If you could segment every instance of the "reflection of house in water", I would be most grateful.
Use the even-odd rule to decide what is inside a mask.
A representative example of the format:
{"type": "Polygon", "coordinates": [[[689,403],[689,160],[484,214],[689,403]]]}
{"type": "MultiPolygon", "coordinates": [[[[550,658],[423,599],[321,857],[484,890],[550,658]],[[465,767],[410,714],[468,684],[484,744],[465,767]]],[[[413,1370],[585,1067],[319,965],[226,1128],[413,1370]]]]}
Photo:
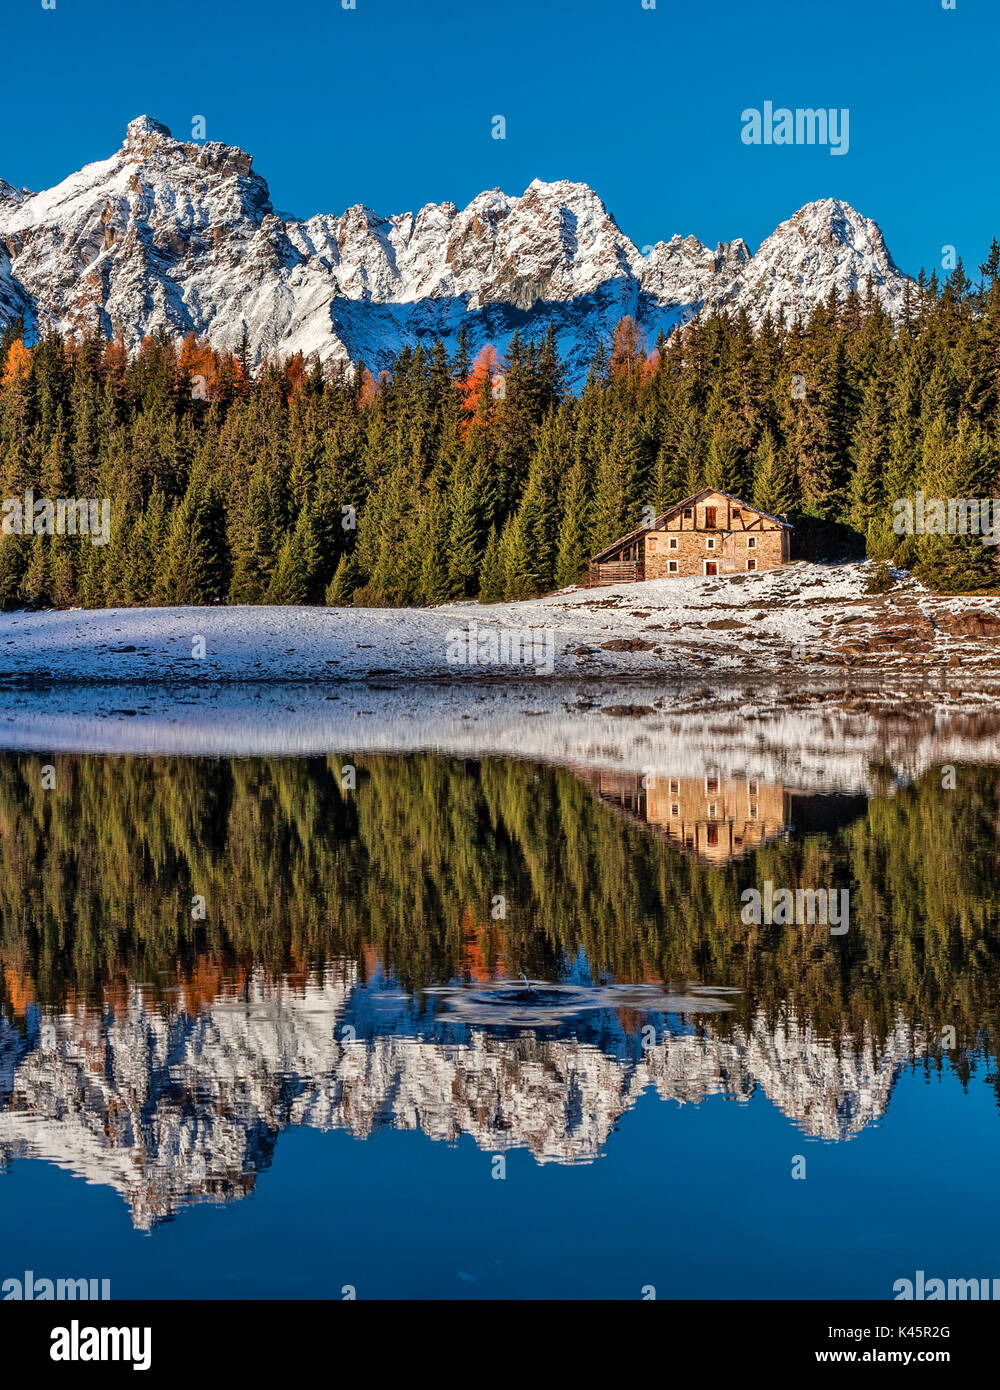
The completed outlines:
{"type": "Polygon", "coordinates": [[[724,778],[715,774],[675,778],[658,774],[644,787],[642,774],[600,770],[583,773],[600,800],[645,829],[654,831],[680,850],[696,855],[711,864],[723,864],[783,835],[835,829],[855,819],[865,809],[866,799],[862,796],[816,795],[751,778],[724,778]]]}

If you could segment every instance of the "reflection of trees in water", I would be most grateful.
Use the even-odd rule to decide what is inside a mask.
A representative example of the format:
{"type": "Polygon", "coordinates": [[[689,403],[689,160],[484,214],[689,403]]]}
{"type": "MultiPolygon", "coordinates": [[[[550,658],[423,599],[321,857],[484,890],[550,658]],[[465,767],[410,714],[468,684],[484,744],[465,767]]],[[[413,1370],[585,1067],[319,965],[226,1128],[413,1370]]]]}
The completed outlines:
{"type": "Polygon", "coordinates": [[[741,989],[731,1025],[791,1006],[832,1037],[866,1024],[883,1040],[894,1033],[900,1015],[932,1032],[953,1025],[960,1045],[991,1024],[996,1010],[998,773],[983,767],[960,767],[955,791],[942,791],[938,774],[870,801],[865,815],[825,830],[773,840],[730,862],[706,864],[612,813],[573,772],[499,760],[476,763],[427,755],[370,758],[359,765],[357,790],[343,791],[340,755],[313,759],[209,760],[57,757],[57,791],[42,791],[38,758],[8,756],[0,760],[0,948],[4,970],[0,998],[17,1013],[32,998],[53,1006],[78,997],[112,997],[124,977],[184,985],[211,1000],[220,980],[259,966],[304,978],[334,956],[357,959],[364,974],[383,964],[409,989],[459,976],[561,978],[581,951],[597,978],[707,982],[741,989]],[[739,922],[740,891],[767,878],[782,885],[851,887],[851,931],[834,942],[822,928],[746,928],[739,922]],[[193,894],[207,897],[207,921],[190,919],[193,894]],[[497,893],[507,898],[506,918],[493,921],[489,906],[497,893]]]}

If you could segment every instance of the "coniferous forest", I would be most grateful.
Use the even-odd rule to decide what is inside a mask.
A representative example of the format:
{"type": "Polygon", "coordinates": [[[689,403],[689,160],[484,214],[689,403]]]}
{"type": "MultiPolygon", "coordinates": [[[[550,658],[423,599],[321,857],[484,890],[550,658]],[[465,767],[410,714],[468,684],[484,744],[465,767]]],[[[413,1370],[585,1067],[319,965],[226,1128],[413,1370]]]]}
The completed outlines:
{"type": "Polygon", "coordinates": [[[818,306],[806,322],[752,328],[745,316],[712,316],[651,345],[628,318],[597,352],[580,393],[568,391],[551,326],[543,341],[512,340],[502,361],[489,346],[473,358],[463,341],[450,358],[443,345],[401,352],[391,373],[333,370],[297,357],[252,368],[248,348],[228,354],[196,340],[148,339],[131,355],[120,341],[47,336],[28,346],[18,324],[0,340],[0,497],[111,499],[111,543],[99,546],[77,536],[0,536],[0,606],[111,606],[233,603],[403,605],[479,596],[485,601],[527,597],[578,581],[595,551],[704,485],[719,487],[793,521],[798,555],[831,560],[863,554],[904,567],[940,591],[984,590],[997,585],[996,549],[972,537],[895,535],[892,504],[901,497],[984,498],[995,496],[1000,465],[1000,248],[995,241],[977,284],[958,266],[942,284],[935,275],[915,280],[895,324],[870,289],[818,306]]]}
{"type": "Polygon", "coordinates": [[[933,1034],[952,1022],[965,1047],[982,1029],[997,1037],[998,960],[995,870],[998,770],[963,764],[955,792],[942,799],[940,770],[871,800],[865,813],[837,829],[777,839],[721,868],[703,863],[614,815],[572,771],[507,760],[467,761],[420,755],[365,759],[354,791],[342,790],[341,756],[307,759],[169,759],[56,756],[59,799],[40,787],[37,758],[21,754],[0,760],[0,809],[9,850],[0,869],[0,1006],[19,1016],[29,999],[64,1011],[80,998],[99,998],[128,978],[159,983],[221,976],[254,961],[273,973],[316,972],[335,959],[378,960],[409,990],[452,979],[518,975],[557,979],[582,952],[595,979],[708,980],[738,989],[729,1018],[746,1023],[760,1007],[776,1018],[784,1006],[809,1017],[826,1036],[868,1033],[882,1042],[904,1017],[933,1034]],[[829,882],[851,885],[852,928],[833,951],[824,929],[741,926],[741,891],[766,879],[793,886],[829,882]],[[506,918],[493,921],[489,904],[499,888],[507,897],[506,918]],[[193,921],[190,906],[195,891],[207,898],[207,918],[193,921]],[[48,852],[53,871],[39,877],[35,865],[48,852]]]}

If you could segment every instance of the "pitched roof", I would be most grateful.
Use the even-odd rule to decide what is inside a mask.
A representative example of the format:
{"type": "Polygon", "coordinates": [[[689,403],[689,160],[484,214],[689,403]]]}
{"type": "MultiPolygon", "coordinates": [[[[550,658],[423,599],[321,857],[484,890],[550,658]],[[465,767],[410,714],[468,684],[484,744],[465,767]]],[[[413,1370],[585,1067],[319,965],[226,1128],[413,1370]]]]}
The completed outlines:
{"type": "Polygon", "coordinates": [[[663,529],[664,523],[681,509],[694,504],[706,495],[718,495],[726,498],[744,510],[765,518],[788,530],[794,529],[791,524],[781,518],[765,512],[741,499],[718,488],[707,487],[684,499],[657,516],[649,526],[641,527],[618,539],[592,558],[591,563],[598,563],[631,542],[639,539],[650,531],[663,529]]]}

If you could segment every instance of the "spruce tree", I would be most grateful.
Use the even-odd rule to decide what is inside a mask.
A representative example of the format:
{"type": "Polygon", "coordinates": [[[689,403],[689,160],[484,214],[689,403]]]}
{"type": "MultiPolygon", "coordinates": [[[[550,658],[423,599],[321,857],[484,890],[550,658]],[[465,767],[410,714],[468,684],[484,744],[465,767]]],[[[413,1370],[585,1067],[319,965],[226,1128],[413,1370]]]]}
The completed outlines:
{"type": "Polygon", "coordinates": [[[470,472],[465,472],[456,480],[447,545],[447,595],[453,597],[472,597],[476,590],[482,552],[481,531],[481,482],[479,470],[475,468],[470,472]]]}
{"type": "Polygon", "coordinates": [[[505,596],[505,576],[503,570],[500,539],[496,525],[492,525],[489,532],[480,569],[479,594],[480,601],[484,603],[500,602],[505,596]]]}
{"type": "Polygon", "coordinates": [[[571,468],[560,497],[560,523],[557,541],[554,581],[556,588],[564,588],[577,583],[585,573],[591,555],[590,534],[590,492],[587,471],[582,459],[578,457],[571,468]]]}
{"type": "Polygon", "coordinates": [[[945,510],[944,526],[918,537],[916,576],[941,593],[974,592],[997,587],[996,546],[983,544],[980,534],[973,534],[967,511],[959,516],[957,508],[961,502],[977,503],[988,498],[997,475],[997,452],[977,428],[961,423],[955,432],[949,427],[943,414],[934,423],[925,441],[919,482],[928,502],[954,503],[955,509],[954,523],[967,527],[965,533],[952,533],[947,528],[952,520],[945,510]]]}
{"type": "Polygon", "coordinates": [[[780,460],[772,432],[767,428],[761,437],[754,454],[752,498],[753,506],[773,516],[783,516],[791,509],[791,495],[787,469],[780,460]]]}
{"type": "Polygon", "coordinates": [[[293,531],[287,535],[280,548],[265,600],[272,604],[299,605],[316,602],[318,588],[321,592],[321,556],[309,508],[302,508],[293,531]]]}
{"type": "Polygon", "coordinates": [[[336,607],[350,606],[355,592],[362,584],[362,575],[354,560],[353,552],[345,552],[341,557],[333,577],[325,590],[324,601],[327,606],[336,607]]]}

